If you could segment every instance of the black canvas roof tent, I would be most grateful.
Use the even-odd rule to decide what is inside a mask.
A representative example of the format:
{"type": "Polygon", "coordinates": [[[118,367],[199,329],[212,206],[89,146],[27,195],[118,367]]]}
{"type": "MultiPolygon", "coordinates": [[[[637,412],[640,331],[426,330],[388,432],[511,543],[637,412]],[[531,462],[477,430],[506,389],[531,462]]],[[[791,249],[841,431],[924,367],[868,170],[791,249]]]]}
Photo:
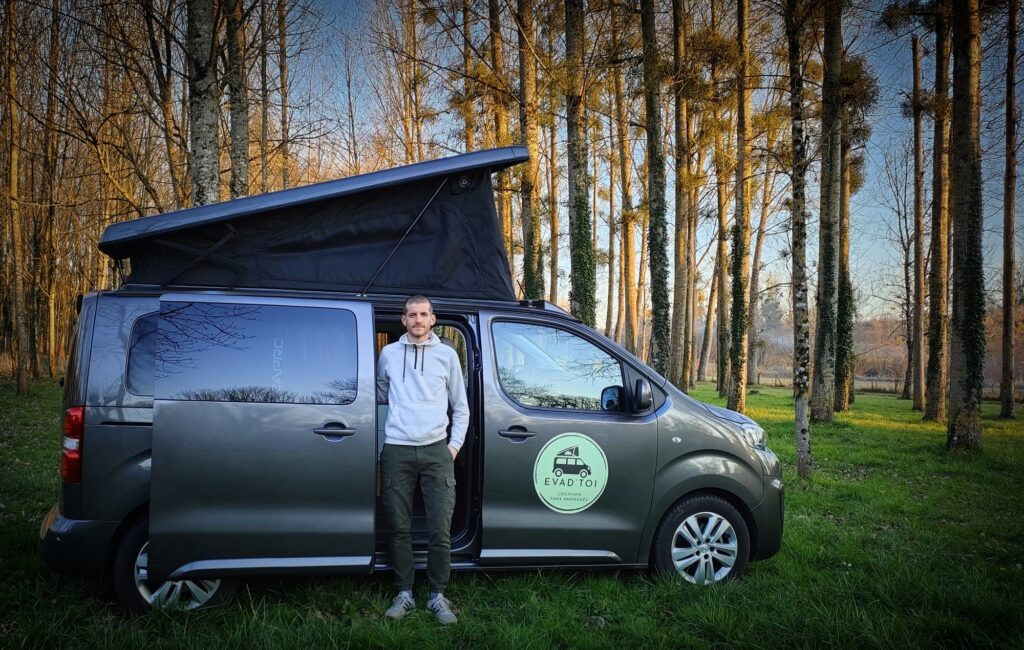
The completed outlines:
{"type": "Polygon", "coordinates": [[[110,225],[103,233],[98,248],[117,261],[130,260],[126,284],[321,290],[398,295],[421,293],[437,297],[516,300],[494,201],[491,173],[528,160],[526,148],[516,146],[464,154],[351,177],[152,216],[110,225]]]}

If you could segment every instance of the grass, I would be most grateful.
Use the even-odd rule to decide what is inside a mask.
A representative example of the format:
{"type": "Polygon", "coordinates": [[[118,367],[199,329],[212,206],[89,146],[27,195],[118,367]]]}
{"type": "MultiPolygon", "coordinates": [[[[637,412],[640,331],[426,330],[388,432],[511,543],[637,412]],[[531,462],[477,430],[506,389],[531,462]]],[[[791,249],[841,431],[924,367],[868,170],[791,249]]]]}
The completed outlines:
{"type": "MultiPolygon", "coordinates": [[[[782,550],[773,559],[753,564],[743,580],[709,589],[695,589],[640,572],[533,572],[455,575],[448,592],[462,618],[454,628],[440,628],[422,608],[425,594],[418,588],[419,609],[401,622],[386,622],[381,615],[391,594],[389,577],[249,580],[229,607],[196,613],[168,612],[137,619],[122,614],[102,581],[57,575],[43,563],[36,550],[38,524],[57,496],[59,392],[53,383],[36,384],[30,399],[15,399],[11,382],[0,382],[0,647],[46,646],[303,647],[313,644],[330,647],[610,647],[918,647],[923,646],[1024,647],[1024,442],[1024,422],[996,419],[996,405],[985,405],[984,451],[970,457],[945,454],[943,425],[922,423],[905,402],[885,395],[859,395],[852,412],[813,429],[814,479],[803,485],[795,478],[790,398],[786,390],[763,388],[749,395],[749,413],[769,431],[769,444],[783,458],[787,488],[786,534],[782,550]]],[[[710,386],[697,389],[696,397],[721,404],[710,386]]]]}

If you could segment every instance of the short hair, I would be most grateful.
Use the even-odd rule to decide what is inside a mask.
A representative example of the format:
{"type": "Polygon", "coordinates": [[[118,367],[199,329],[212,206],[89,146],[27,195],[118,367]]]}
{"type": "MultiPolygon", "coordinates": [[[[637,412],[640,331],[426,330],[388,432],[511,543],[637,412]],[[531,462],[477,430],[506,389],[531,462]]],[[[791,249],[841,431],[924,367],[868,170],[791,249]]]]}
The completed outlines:
{"type": "Polygon", "coordinates": [[[409,297],[406,299],[403,308],[403,313],[408,313],[408,307],[410,304],[424,302],[428,304],[430,308],[430,312],[433,313],[433,305],[431,300],[427,296],[417,294],[409,297]]]}

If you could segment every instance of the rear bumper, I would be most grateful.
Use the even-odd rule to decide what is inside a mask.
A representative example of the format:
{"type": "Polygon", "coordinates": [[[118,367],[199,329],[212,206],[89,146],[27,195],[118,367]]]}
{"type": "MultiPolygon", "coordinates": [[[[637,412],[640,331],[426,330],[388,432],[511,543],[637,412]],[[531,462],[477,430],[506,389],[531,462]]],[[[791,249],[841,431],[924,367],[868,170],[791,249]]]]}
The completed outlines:
{"type": "Polygon", "coordinates": [[[774,476],[765,476],[765,496],[759,505],[752,513],[755,520],[757,531],[757,540],[752,559],[756,560],[765,559],[777,553],[781,546],[784,526],[784,488],[780,477],[774,476]]]}
{"type": "Polygon", "coordinates": [[[41,525],[39,533],[40,539],[39,546],[41,555],[50,566],[62,573],[78,575],[102,576],[106,569],[109,546],[118,524],[114,522],[67,519],[59,513],[59,508],[56,504],[47,514],[41,525]]]}

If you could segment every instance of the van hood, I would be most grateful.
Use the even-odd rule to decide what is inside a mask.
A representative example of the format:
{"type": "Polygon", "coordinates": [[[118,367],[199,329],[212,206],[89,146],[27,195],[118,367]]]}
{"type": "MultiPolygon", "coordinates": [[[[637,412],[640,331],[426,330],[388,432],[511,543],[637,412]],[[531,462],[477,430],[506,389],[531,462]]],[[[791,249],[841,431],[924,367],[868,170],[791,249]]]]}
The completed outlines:
{"type": "Polygon", "coordinates": [[[755,424],[757,423],[745,415],[729,409],[702,402],[700,403],[712,416],[738,425],[749,424],[755,424]]]}

